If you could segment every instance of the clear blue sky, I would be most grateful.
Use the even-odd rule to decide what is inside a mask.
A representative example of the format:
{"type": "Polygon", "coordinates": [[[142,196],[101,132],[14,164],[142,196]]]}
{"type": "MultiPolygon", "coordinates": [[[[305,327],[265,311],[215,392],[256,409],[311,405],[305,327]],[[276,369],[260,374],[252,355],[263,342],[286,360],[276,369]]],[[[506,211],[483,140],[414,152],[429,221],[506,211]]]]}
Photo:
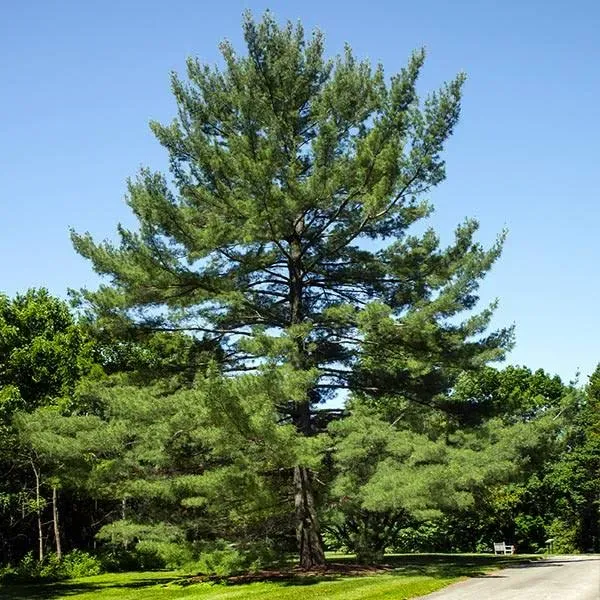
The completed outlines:
{"type": "Polygon", "coordinates": [[[572,378],[578,369],[586,376],[600,359],[599,196],[598,190],[600,123],[600,4],[592,0],[463,1],[322,1],[222,2],[134,0],[37,1],[2,3],[0,10],[0,225],[0,291],[11,295],[35,285],[64,296],[66,288],[97,284],[89,265],[73,252],[68,237],[68,226],[103,238],[114,236],[116,222],[132,223],[123,199],[125,179],[141,165],[164,168],[166,157],[147,129],[148,119],[170,120],[174,113],[168,78],[170,70],[183,71],[185,57],[193,54],[210,63],[218,61],[217,44],[224,36],[239,43],[241,12],[247,7],[259,14],[269,6],[279,19],[302,19],[307,29],[318,26],[326,33],[329,51],[336,54],[349,41],[358,55],[383,62],[388,73],[398,71],[413,48],[426,45],[429,57],[420,87],[425,93],[463,69],[468,75],[461,123],[447,150],[448,180],[431,196],[438,209],[432,223],[447,241],[455,225],[468,215],[481,220],[481,241],[489,243],[504,226],[510,231],[503,257],[482,288],[483,299],[501,298],[496,324],[517,323],[517,345],[508,360],[572,378]]]}

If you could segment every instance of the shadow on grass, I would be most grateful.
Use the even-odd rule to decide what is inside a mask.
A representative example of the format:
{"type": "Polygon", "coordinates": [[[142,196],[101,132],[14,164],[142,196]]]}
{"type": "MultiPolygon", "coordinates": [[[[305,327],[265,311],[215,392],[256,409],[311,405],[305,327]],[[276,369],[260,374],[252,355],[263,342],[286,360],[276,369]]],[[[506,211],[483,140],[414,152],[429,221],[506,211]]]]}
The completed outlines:
{"type": "MultiPolygon", "coordinates": [[[[524,567],[536,565],[541,557],[526,556],[516,557],[485,555],[436,554],[388,555],[384,563],[370,568],[355,564],[354,556],[336,557],[326,570],[306,573],[291,570],[275,572],[268,572],[228,579],[223,578],[218,583],[229,586],[237,586],[258,581],[265,581],[282,586],[309,586],[324,582],[350,578],[371,577],[382,575],[401,577],[425,577],[444,580],[465,577],[504,577],[498,574],[489,574],[492,569],[500,567],[524,567]]],[[[194,583],[193,578],[186,583],[194,583]]]]}
{"type": "Polygon", "coordinates": [[[392,555],[386,556],[386,563],[391,569],[392,574],[407,576],[413,576],[422,575],[437,578],[462,577],[473,577],[486,575],[489,570],[497,567],[520,566],[526,567],[535,563],[540,558],[526,557],[483,555],[439,554],[416,554],[412,555],[392,555]]]}
{"type": "Polygon", "coordinates": [[[160,584],[168,584],[177,578],[141,578],[122,582],[87,582],[79,581],[74,583],[64,582],[40,584],[28,584],[4,586],[0,586],[0,599],[5,600],[50,600],[92,592],[97,592],[108,589],[133,589],[150,587],[160,584]]]}
{"type": "MultiPolygon", "coordinates": [[[[354,571],[354,557],[336,557],[332,569],[321,573],[304,573],[292,571],[280,571],[276,576],[254,579],[254,581],[266,581],[284,587],[292,586],[303,587],[353,577],[372,577],[382,575],[397,577],[426,577],[444,580],[463,577],[503,577],[499,574],[488,574],[491,569],[498,567],[522,567],[554,566],[538,557],[510,557],[486,555],[434,554],[420,554],[416,555],[386,555],[385,563],[370,570],[354,571]]],[[[0,588],[0,597],[4,600],[50,600],[77,595],[86,592],[98,592],[109,589],[139,589],[174,582],[182,585],[200,583],[196,578],[162,577],[145,577],[141,573],[139,578],[122,581],[115,574],[115,581],[105,580],[101,582],[83,581],[33,585],[14,585],[0,588]]],[[[236,580],[214,582],[218,585],[237,586],[252,582],[243,578],[236,580]]],[[[561,561],[552,561],[555,567],[561,561]]]]}
{"type": "MultiPolygon", "coordinates": [[[[354,576],[376,576],[382,574],[400,577],[429,577],[435,579],[444,579],[467,577],[477,578],[484,577],[500,578],[505,576],[498,574],[490,574],[490,570],[495,568],[514,567],[524,568],[540,566],[549,566],[539,557],[510,557],[486,555],[433,554],[428,555],[421,554],[417,555],[396,555],[386,556],[385,564],[381,565],[381,571],[371,573],[365,572],[354,576]]],[[[324,581],[329,581],[352,576],[344,573],[326,573],[322,575],[293,576],[280,583],[285,586],[302,586],[311,585],[324,581]]],[[[353,557],[336,558],[336,562],[352,564],[353,557]]]]}

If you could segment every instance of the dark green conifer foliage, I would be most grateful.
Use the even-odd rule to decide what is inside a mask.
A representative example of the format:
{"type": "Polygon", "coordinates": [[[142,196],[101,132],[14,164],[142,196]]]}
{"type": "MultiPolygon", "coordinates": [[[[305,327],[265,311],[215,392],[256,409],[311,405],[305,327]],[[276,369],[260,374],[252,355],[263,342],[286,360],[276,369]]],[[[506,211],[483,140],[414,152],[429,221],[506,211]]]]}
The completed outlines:
{"type": "MultiPolygon", "coordinates": [[[[458,372],[500,357],[512,338],[510,329],[482,337],[494,307],[460,322],[456,316],[475,307],[478,282],[500,254],[502,239],[488,251],[474,241],[477,224],[470,220],[458,228],[455,243],[443,250],[435,233],[407,237],[408,228],[431,213],[431,206],[421,197],[446,176],[441,152],[458,119],[464,75],[460,75],[421,103],[415,87],[425,56],[415,51],[404,70],[389,78],[382,68],[357,59],[348,46],[342,56],[327,61],[321,32],[306,37],[300,24],[280,27],[268,12],[259,23],[246,15],[243,26],[246,51],[239,55],[228,41],[221,45],[224,66],[217,68],[189,59],[186,82],[173,75],[172,87],[178,106],[178,117],[169,125],[151,124],[152,129],[169,154],[172,180],[144,168],[129,184],[128,202],[139,222],[138,232],[119,228],[120,244],[96,243],[90,235],[71,234],[77,252],[91,260],[97,272],[110,278],[110,283],[84,295],[107,325],[131,322],[150,330],[186,330],[222,344],[224,369],[235,373],[271,362],[311,375],[313,384],[302,401],[281,398],[280,416],[308,437],[316,431],[315,407],[336,389],[347,388],[400,393],[420,401],[446,389],[458,372]]],[[[301,566],[307,567],[324,562],[310,469],[300,463],[294,470],[296,514],[301,566]]]]}

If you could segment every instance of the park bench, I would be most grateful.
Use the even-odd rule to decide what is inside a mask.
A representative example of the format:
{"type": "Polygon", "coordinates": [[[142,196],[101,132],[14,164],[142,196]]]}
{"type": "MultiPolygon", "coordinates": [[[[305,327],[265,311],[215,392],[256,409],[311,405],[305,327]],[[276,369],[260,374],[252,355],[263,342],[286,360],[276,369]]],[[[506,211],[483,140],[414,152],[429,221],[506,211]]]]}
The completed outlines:
{"type": "Polygon", "coordinates": [[[501,543],[494,543],[494,554],[511,554],[511,555],[515,553],[515,550],[514,545],[508,545],[504,542],[499,542],[501,543]]]}

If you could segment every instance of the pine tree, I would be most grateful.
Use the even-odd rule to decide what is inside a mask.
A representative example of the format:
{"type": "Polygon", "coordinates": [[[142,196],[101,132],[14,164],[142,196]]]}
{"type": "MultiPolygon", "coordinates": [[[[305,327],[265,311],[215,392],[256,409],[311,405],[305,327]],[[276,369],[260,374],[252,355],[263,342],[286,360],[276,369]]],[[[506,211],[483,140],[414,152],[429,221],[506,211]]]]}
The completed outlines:
{"type": "MultiPolygon", "coordinates": [[[[387,79],[382,67],[357,60],[349,47],[336,59],[326,60],[322,33],[306,37],[300,25],[279,26],[268,12],[259,23],[247,15],[242,26],[247,52],[240,56],[229,42],[222,43],[223,68],[210,67],[190,58],[187,65],[187,82],[173,75],[172,87],[179,113],[171,125],[150,124],[153,131],[170,156],[172,179],[144,168],[128,186],[128,203],[139,222],[139,232],[119,228],[120,244],[96,243],[89,234],[71,233],[75,248],[111,281],[96,291],[83,293],[104,326],[134,323],[144,330],[183,330],[221,343],[224,371],[234,373],[271,364],[306,373],[312,382],[302,400],[282,398],[278,408],[282,421],[292,422],[301,434],[311,437],[324,422],[317,405],[341,388],[402,392],[419,402],[448,387],[456,373],[500,357],[512,338],[510,329],[482,337],[494,307],[460,322],[456,316],[475,307],[477,283],[500,254],[502,239],[488,251],[474,241],[477,224],[470,220],[458,228],[455,243],[445,250],[432,230],[419,237],[406,235],[409,227],[432,212],[422,196],[446,177],[441,152],[459,117],[463,74],[420,102],[415,86],[424,61],[424,51],[415,52],[401,72],[387,79]]],[[[299,463],[293,473],[300,564],[307,568],[325,562],[310,469],[299,463]]]]}
{"type": "Polygon", "coordinates": [[[421,407],[422,416],[416,427],[409,421],[386,422],[385,416],[355,400],[351,416],[331,424],[333,479],[329,495],[330,521],[334,536],[364,559],[381,561],[386,548],[392,547],[400,528],[422,521],[437,521],[443,516],[480,516],[489,509],[490,499],[499,486],[519,482],[536,467],[553,443],[559,429],[555,410],[524,423],[507,424],[499,418],[491,419],[475,427],[457,427],[455,423],[449,427],[440,411],[421,407]]]}

